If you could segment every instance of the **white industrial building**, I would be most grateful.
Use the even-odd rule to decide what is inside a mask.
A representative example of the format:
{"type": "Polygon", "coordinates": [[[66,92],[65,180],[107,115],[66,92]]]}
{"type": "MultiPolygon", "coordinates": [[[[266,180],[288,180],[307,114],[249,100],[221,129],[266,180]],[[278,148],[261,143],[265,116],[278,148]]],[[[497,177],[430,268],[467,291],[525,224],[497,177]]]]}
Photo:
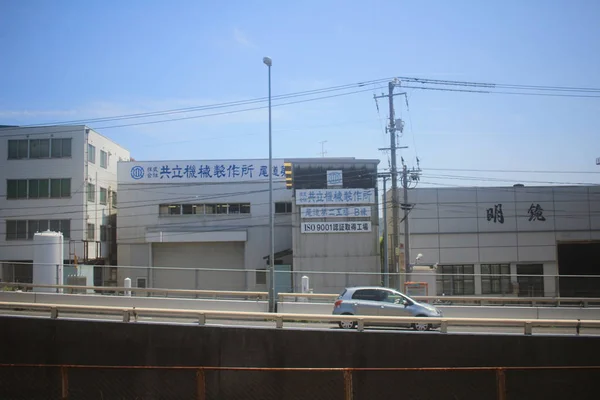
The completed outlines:
{"type": "MultiPolygon", "coordinates": [[[[189,289],[236,290],[266,290],[268,282],[267,270],[269,249],[269,193],[268,160],[184,160],[180,161],[120,162],[118,168],[119,190],[118,249],[119,279],[131,278],[134,286],[189,289]]],[[[273,160],[273,196],[275,220],[276,291],[288,291],[300,285],[300,277],[294,271],[379,271],[378,255],[376,181],[377,160],[335,159],[316,159],[273,160]],[[368,204],[363,216],[336,215],[360,204],[368,204]],[[346,179],[328,187],[328,178],[333,170],[340,177],[347,171],[346,179]],[[301,216],[301,210],[307,208],[313,214],[301,216]],[[360,180],[351,174],[356,171],[360,172],[360,180]],[[362,194],[371,196],[365,202],[362,194]],[[342,222],[344,231],[338,231],[342,222]]],[[[316,290],[340,290],[348,279],[339,280],[337,274],[326,282],[316,273],[311,286],[316,290]]]]}
{"type": "MultiPolygon", "coordinates": [[[[449,295],[509,295],[532,296],[600,296],[600,279],[584,276],[600,275],[600,186],[527,187],[522,185],[507,187],[420,188],[409,191],[409,228],[411,264],[419,253],[423,255],[420,263],[437,264],[437,293],[449,295]]],[[[392,232],[392,213],[388,212],[388,233],[392,232]]],[[[400,224],[400,243],[404,242],[404,224],[400,224]]],[[[402,261],[404,248],[399,249],[402,261]]],[[[390,271],[397,271],[394,266],[390,265],[390,271]]]]}
{"type": "Polygon", "coordinates": [[[5,281],[31,282],[34,253],[33,238],[35,233],[49,230],[62,233],[64,237],[64,255],[66,263],[71,263],[76,255],[80,261],[110,264],[111,237],[115,234],[111,231],[116,210],[117,165],[118,161],[129,161],[130,155],[127,150],[84,125],[59,125],[34,127],[0,126],[0,246],[1,278],[5,281]]]}

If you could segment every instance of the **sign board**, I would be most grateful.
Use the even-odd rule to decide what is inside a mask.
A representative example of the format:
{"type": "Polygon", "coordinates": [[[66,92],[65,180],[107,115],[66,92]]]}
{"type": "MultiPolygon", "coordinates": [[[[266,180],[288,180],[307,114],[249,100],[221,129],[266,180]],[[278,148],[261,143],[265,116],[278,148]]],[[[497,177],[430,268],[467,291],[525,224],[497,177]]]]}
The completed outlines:
{"type": "Polygon", "coordinates": [[[371,232],[371,222],[305,222],[301,223],[301,233],[350,233],[371,232]]]}
{"type": "Polygon", "coordinates": [[[301,218],[330,218],[353,217],[371,217],[371,206],[356,206],[352,207],[301,207],[301,218]]]}
{"type": "Polygon", "coordinates": [[[300,189],[296,191],[296,205],[323,205],[346,204],[375,204],[375,189],[300,189]]]}
{"type": "MultiPolygon", "coordinates": [[[[143,184],[154,183],[166,184],[173,183],[177,184],[186,183],[211,183],[234,182],[265,182],[269,180],[268,160],[206,160],[202,161],[190,160],[186,161],[178,161],[118,162],[118,183],[131,184],[139,183],[143,184]]],[[[285,175],[284,160],[273,160],[272,172],[274,181],[285,182],[285,175]]]]}
{"type": "Polygon", "coordinates": [[[328,170],[327,173],[327,187],[342,187],[343,185],[343,171],[341,170],[328,170]]]}

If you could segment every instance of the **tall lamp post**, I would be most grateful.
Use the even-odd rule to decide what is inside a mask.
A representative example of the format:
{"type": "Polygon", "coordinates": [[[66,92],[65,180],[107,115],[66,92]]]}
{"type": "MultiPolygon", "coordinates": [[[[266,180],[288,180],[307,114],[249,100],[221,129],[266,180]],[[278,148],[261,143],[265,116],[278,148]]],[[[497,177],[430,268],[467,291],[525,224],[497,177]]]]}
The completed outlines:
{"type": "Polygon", "coordinates": [[[270,267],[269,303],[269,312],[275,312],[276,305],[275,298],[275,274],[274,245],[274,224],[273,201],[273,186],[272,188],[273,181],[272,174],[273,176],[272,157],[272,133],[271,102],[271,71],[272,61],[270,57],[264,57],[263,62],[268,68],[268,104],[269,126],[269,208],[270,243],[269,261],[270,267]]]}

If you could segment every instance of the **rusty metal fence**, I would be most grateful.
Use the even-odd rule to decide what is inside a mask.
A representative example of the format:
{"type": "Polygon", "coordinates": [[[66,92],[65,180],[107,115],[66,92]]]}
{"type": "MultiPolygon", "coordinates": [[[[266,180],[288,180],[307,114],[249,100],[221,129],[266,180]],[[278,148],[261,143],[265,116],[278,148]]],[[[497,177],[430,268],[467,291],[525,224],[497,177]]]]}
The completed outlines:
{"type": "Polygon", "coordinates": [[[0,399],[52,400],[57,399],[134,399],[138,400],[179,399],[219,400],[256,399],[298,400],[302,399],[359,400],[386,398],[419,399],[552,399],[557,398],[598,399],[596,384],[600,378],[600,366],[506,367],[410,368],[273,368],[110,366],[70,365],[28,365],[0,364],[0,399]]]}

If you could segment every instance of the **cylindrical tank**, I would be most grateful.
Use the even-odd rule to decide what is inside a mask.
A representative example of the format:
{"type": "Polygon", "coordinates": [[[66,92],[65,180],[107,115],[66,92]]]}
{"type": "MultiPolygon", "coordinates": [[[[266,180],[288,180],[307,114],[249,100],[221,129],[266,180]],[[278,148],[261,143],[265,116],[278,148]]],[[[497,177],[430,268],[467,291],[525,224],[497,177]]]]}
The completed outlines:
{"type": "MultiPolygon", "coordinates": [[[[62,233],[58,232],[44,231],[46,232],[36,233],[34,235],[33,284],[58,285],[63,285],[63,266],[64,254],[63,237],[62,233]]],[[[54,288],[34,288],[32,289],[37,292],[57,292],[54,288]]],[[[63,292],[61,288],[58,292],[63,292]]]]}

